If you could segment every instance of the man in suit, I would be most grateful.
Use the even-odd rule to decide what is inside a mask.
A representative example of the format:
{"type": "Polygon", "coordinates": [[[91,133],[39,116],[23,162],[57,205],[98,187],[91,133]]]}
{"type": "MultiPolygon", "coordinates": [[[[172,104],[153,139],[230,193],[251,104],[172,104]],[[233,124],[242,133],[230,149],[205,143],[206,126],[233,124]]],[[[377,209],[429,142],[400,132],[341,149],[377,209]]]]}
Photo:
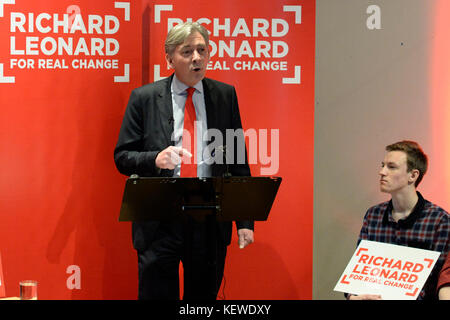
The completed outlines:
{"type": "MultiPolygon", "coordinates": [[[[158,177],[179,177],[189,170],[189,162],[194,165],[194,176],[207,177],[228,174],[242,176],[251,176],[244,149],[244,162],[237,159],[239,152],[233,152],[234,158],[231,164],[218,161],[211,163],[211,157],[215,158],[216,150],[209,150],[208,145],[212,140],[203,141],[207,130],[214,130],[225,137],[227,129],[242,129],[235,87],[204,77],[209,59],[209,39],[207,30],[201,24],[188,22],[176,26],[168,32],[165,44],[166,59],[169,66],[174,69],[174,74],[167,78],[141,87],[132,91],[125,113],[114,155],[116,165],[121,174],[158,177]],[[193,144],[197,147],[193,150],[188,148],[186,132],[187,122],[193,116],[196,123],[193,144]],[[195,109],[193,115],[187,111],[195,109]]],[[[222,280],[227,247],[231,240],[232,224],[228,222],[214,222],[217,233],[215,246],[216,262],[212,270],[208,260],[208,230],[211,226],[185,215],[171,222],[133,222],[132,229],[133,243],[138,255],[139,281],[139,299],[179,299],[179,282],[178,273],[180,260],[184,269],[184,299],[215,299],[222,280]],[[209,285],[216,280],[215,286],[209,285]]],[[[253,242],[253,221],[236,221],[240,249],[253,242]]],[[[237,134],[234,139],[244,139],[237,134]]],[[[233,142],[234,149],[240,143],[233,142]]]]}

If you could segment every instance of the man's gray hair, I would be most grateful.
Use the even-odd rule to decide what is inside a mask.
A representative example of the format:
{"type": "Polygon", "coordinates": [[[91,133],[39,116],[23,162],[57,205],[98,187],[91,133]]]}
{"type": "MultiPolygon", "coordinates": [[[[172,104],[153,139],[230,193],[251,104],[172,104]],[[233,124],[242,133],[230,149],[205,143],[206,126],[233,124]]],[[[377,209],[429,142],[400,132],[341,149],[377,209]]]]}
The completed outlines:
{"type": "Polygon", "coordinates": [[[174,26],[168,33],[165,43],[165,52],[170,55],[174,52],[176,47],[184,42],[186,38],[195,32],[199,32],[203,37],[208,48],[209,46],[209,37],[207,29],[200,24],[196,22],[187,22],[174,26]]]}

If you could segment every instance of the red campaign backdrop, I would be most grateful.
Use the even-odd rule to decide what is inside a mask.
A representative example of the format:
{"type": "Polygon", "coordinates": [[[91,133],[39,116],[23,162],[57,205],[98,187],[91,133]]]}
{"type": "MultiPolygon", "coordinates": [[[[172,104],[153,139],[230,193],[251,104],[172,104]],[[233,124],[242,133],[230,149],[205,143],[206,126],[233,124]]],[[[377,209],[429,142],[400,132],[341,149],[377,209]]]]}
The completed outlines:
{"type": "Polygon", "coordinates": [[[7,296],[18,296],[20,279],[39,280],[39,299],[135,299],[137,295],[137,258],[131,243],[131,227],[129,223],[119,223],[118,218],[125,178],[115,170],[112,154],[131,89],[171,74],[164,61],[163,42],[169,26],[177,21],[198,20],[211,32],[211,64],[206,76],[234,85],[237,90],[244,129],[261,134],[256,147],[249,142],[249,154],[255,151],[256,159],[251,165],[252,175],[271,175],[284,177],[268,221],[256,223],[255,244],[239,251],[235,234],[227,259],[225,278],[219,297],[229,299],[311,299],[312,293],[314,50],[315,32],[315,1],[236,1],[168,1],[163,4],[149,0],[135,1],[70,1],[60,0],[34,1],[0,1],[0,167],[0,248],[7,296]],[[264,151],[264,132],[268,135],[268,155],[264,151]],[[279,152],[279,162],[275,156],[279,152]]]}

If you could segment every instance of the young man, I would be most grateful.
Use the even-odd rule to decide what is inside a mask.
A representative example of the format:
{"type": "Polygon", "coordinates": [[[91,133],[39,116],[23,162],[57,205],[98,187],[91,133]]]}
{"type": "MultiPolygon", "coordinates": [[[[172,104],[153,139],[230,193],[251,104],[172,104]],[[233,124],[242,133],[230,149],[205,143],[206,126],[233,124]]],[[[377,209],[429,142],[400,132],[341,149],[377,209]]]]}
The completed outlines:
{"type": "MultiPolygon", "coordinates": [[[[191,136],[203,137],[206,129],[220,130],[224,138],[226,129],[242,129],[236,93],[233,86],[205,78],[206,67],[209,60],[208,31],[198,23],[185,23],[176,26],[168,32],[165,44],[166,59],[169,66],[174,69],[174,73],[169,77],[133,90],[130,97],[114,154],[115,162],[119,171],[126,175],[136,174],[140,176],[165,177],[201,177],[222,176],[225,172],[239,176],[250,176],[250,171],[247,161],[228,165],[217,163],[209,164],[204,158],[208,140],[203,142],[201,138],[185,143],[191,136]],[[196,144],[197,140],[197,148],[187,147],[196,144]]],[[[175,300],[179,299],[179,262],[183,261],[184,275],[184,299],[207,300],[215,299],[222,280],[227,247],[230,242],[232,226],[229,222],[216,223],[213,228],[218,230],[215,245],[217,254],[215,264],[211,266],[208,256],[208,225],[186,215],[172,222],[151,221],[132,224],[133,245],[138,254],[139,282],[139,299],[164,299],[175,300]],[[213,281],[217,281],[215,286],[210,286],[213,281]]],[[[253,242],[253,221],[237,221],[236,225],[238,230],[239,244],[241,248],[253,242]]]]}
{"type": "MultiPolygon", "coordinates": [[[[379,172],[380,178],[380,190],[391,195],[391,200],[372,207],[368,210],[364,218],[363,225],[359,236],[358,243],[363,239],[442,252],[433,270],[419,295],[418,299],[437,299],[436,287],[439,272],[447,255],[450,239],[450,229],[449,214],[441,208],[426,200],[422,196],[416,189],[427,170],[428,162],[427,157],[417,143],[412,141],[402,141],[386,146],[386,153],[379,172]]],[[[350,295],[346,299],[355,300],[366,300],[381,299],[380,295],[350,295]]]]}

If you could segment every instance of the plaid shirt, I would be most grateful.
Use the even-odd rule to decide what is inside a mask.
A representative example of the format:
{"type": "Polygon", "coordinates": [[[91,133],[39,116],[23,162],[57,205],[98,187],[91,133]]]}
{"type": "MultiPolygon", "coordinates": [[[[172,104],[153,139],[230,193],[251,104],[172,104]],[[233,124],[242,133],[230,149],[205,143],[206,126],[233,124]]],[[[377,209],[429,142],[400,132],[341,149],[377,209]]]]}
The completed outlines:
{"type": "Polygon", "coordinates": [[[358,243],[362,240],[367,240],[400,245],[441,252],[441,254],[424,286],[418,297],[418,300],[431,299],[438,299],[436,290],[439,272],[443,266],[450,244],[450,216],[446,211],[439,207],[424,199],[421,194],[417,192],[419,198],[417,203],[413,210],[406,219],[400,219],[397,224],[392,217],[392,200],[377,205],[369,208],[364,218],[363,225],[359,236],[358,243]]]}

